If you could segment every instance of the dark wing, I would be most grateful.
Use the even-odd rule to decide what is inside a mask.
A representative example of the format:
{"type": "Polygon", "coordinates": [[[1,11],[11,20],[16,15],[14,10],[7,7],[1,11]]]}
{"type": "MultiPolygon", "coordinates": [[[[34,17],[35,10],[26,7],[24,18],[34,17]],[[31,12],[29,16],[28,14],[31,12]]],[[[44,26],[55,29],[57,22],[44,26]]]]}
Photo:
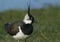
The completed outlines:
{"type": "Polygon", "coordinates": [[[17,27],[20,25],[20,21],[19,23],[18,21],[7,25],[5,25],[5,30],[6,30],[8,34],[12,35],[12,36],[17,34],[19,32],[19,28],[17,27]]]}

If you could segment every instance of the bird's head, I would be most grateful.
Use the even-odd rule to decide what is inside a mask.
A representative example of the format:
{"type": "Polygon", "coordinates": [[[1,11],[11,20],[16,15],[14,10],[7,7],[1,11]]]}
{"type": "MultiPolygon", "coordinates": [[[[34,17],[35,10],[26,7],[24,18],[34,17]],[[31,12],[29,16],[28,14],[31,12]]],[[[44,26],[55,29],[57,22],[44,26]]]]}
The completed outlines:
{"type": "Polygon", "coordinates": [[[30,10],[30,4],[29,2],[27,13],[24,18],[23,22],[27,24],[31,24],[34,23],[34,17],[31,15],[30,10]]]}
{"type": "Polygon", "coordinates": [[[30,14],[27,13],[24,18],[23,22],[27,24],[31,24],[34,23],[34,17],[30,14]]]}

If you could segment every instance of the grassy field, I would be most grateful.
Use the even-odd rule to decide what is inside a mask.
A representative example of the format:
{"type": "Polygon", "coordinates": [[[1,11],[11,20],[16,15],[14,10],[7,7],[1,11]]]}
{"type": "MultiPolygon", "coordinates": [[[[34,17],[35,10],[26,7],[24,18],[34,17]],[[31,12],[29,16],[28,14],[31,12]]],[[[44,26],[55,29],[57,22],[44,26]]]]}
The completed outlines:
{"type": "MultiPolygon", "coordinates": [[[[60,42],[60,8],[58,7],[53,7],[55,8],[51,7],[50,8],[46,8],[42,13],[41,9],[35,9],[31,10],[31,14],[36,18],[34,19],[38,22],[36,23],[34,23],[34,31],[31,37],[27,39],[27,42],[60,42]]],[[[16,42],[18,41],[14,39],[9,35],[5,32],[4,28],[4,24],[7,22],[12,22],[18,20],[22,20],[27,11],[23,10],[25,11],[15,10],[7,10],[1,13],[0,14],[0,42],[16,42]]],[[[22,42],[24,42],[24,40],[19,41],[22,42]]]]}

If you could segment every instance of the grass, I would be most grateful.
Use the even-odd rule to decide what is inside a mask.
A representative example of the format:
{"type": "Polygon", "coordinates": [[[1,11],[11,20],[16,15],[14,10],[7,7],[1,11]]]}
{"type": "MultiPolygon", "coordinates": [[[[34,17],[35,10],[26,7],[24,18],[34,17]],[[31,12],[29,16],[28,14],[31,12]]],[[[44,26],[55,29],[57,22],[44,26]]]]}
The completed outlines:
{"type": "MultiPolygon", "coordinates": [[[[44,12],[41,13],[41,9],[34,9],[34,10],[31,10],[31,13],[35,18],[37,22],[37,23],[34,23],[34,31],[31,37],[27,39],[27,42],[60,42],[60,8],[58,8],[58,7],[56,8],[55,6],[54,8],[48,8],[44,10],[44,12]],[[40,13],[41,13],[41,14],[40,13]]],[[[17,40],[14,39],[12,37],[5,32],[5,30],[4,30],[4,25],[6,22],[12,22],[17,20],[22,20],[25,14],[26,14],[26,11],[16,11],[16,10],[8,10],[1,13],[0,13],[0,42],[17,42],[17,40]]],[[[20,42],[24,42],[24,40],[21,40],[20,42]]]]}

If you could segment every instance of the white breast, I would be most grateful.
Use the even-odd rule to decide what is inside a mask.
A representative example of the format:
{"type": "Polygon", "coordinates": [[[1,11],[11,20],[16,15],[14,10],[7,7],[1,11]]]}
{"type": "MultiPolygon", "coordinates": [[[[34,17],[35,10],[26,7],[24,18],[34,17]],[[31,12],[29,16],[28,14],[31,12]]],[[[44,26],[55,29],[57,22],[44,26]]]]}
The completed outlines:
{"type": "Polygon", "coordinates": [[[25,35],[22,31],[19,25],[18,29],[19,27],[19,32],[17,34],[13,36],[13,38],[18,40],[19,39],[24,39],[28,37],[30,35],[25,35]]]}

